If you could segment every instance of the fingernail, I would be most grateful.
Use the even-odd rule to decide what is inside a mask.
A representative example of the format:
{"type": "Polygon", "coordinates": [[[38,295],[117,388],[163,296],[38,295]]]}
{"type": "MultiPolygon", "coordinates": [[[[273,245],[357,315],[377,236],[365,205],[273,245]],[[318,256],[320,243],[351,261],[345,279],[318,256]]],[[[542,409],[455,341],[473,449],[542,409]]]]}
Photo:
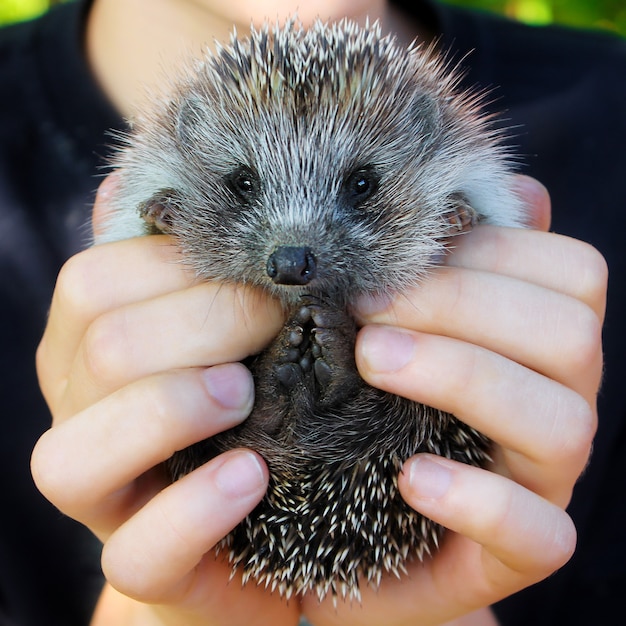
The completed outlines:
{"type": "Polygon", "coordinates": [[[264,470],[256,455],[246,450],[238,450],[227,454],[226,458],[218,468],[215,477],[215,483],[218,489],[226,496],[232,498],[243,498],[255,494],[266,487],[266,480],[264,470]]]}
{"type": "Polygon", "coordinates": [[[393,328],[380,326],[371,326],[363,329],[361,336],[361,355],[365,360],[368,367],[372,372],[387,373],[400,370],[410,362],[414,354],[416,345],[414,336],[409,332],[393,328]]]}
{"type": "Polygon", "coordinates": [[[406,463],[403,471],[408,474],[409,482],[415,496],[421,499],[430,500],[437,500],[443,497],[447,492],[452,481],[452,471],[440,461],[431,457],[423,456],[417,456],[406,463]]]}
{"type": "Polygon", "coordinates": [[[212,367],[205,370],[202,375],[205,386],[210,395],[223,407],[229,409],[245,410],[251,408],[253,401],[254,391],[252,379],[248,370],[240,364],[225,364],[212,367]]]}

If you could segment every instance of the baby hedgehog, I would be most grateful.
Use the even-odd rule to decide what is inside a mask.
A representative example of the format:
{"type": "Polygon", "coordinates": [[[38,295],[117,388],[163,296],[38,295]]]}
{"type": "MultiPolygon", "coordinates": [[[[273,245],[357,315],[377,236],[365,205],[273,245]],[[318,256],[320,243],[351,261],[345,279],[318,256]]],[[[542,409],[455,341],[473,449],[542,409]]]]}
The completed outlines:
{"type": "Polygon", "coordinates": [[[235,571],[288,597],[309,592],[359,599],[359,584],[378,585],[386,572],[400,576],[409,560],[427,557],[437,546],[443,529],[406,506],[398,492],[397,477],[404,461],[417,452],[429,452],[479,466],[488,462],[489,442],[479,433],[448,414],[369,387],[357,374],[354,357],[356,325],[349,308],[362,295],[397,294],[419,283],[442,257],[452,237],[481,222],[520,227],[524,219],[522,204],[514,192],[510,159],[490,118],[481,111],[481,97],[459,91],[459,78],[433,50],[414,45],[405,50],[375,25],[362,28],[348,21],[331,24],[316,22],[308,31],[294,20],[283,26],[264,27],[217,50],[180,81],[169,99],[136,123],[115,160],[120,181],[101,242],[155,233],[172,234],[184,259],[203,279],[257,286],[284,304],[285,326],[269,347],[247,361],[256,382],[255,410],[242,425],[176,453],[168,465],[174,480],[227,449],[243,446],[259,451],[270,469],[270,485],[264,500],[216,548],[227,553],[235,571]]]}

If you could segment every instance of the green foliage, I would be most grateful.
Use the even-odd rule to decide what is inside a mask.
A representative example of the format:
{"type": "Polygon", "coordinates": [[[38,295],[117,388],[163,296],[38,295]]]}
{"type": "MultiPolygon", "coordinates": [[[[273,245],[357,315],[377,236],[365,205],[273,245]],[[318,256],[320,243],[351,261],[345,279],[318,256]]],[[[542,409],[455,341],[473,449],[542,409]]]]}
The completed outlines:
{"type": "Polygon", "coordinates": [[[0,0],[0,25],[34,18],[44,13],[53,5],[68,1],[69,0],[0,0]]]}
{"type": "Polygon", "coordinates": [[[531,24],[538,25],[556,23],[585,28],[603,28],[626,35],[626,0],[443,0],[450,4],[497,12],[512,18],[531,24]]]}
{"type": "MultiPolygon", "coordinates": [[[[531,24],[539,24],[560,23],[579,27],[608,29],[626,35],[626,0],[443,0],[443,1],[461,6],[497,12],[531,24]]],[[[50,5],[67,0],[0,0],[0,24],[32,18],[44,12],[50,5]]]]}
{"type": "Polygon", "coordinates": [[[0,24],[18,21],[36,16],[46,11],[50,4],[49,0],[0,0],[0,24]]]}

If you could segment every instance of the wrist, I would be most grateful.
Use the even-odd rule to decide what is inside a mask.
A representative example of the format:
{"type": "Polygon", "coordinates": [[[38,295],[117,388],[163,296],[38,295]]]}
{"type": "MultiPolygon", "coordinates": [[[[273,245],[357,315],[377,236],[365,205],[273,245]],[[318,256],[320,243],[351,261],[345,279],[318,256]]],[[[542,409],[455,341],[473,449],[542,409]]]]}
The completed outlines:
{"type": "Polygon", "coordinates": [[[444,626],[498,626],[498,622],[494,614],[489,607],[485,607],[441,625],[444,626]]]}
{"type": "Polygon", "coordinates": [[[123,595],[106,583],[103,589],[89,626],[109,626],[113,623],[117,626],[166,626],[164,622],[157,616],[150,606],[123,595]]]}

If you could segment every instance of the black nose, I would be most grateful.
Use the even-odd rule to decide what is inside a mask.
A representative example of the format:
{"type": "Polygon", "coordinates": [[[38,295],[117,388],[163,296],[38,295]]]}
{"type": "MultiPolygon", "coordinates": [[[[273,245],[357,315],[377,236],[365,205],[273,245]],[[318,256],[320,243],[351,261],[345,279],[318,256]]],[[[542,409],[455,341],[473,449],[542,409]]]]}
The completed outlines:
{"type": "Polygon", "coordinates": [[[266,269],[268,275],[276,284],[289,285],[305,285],[315,278],[316,274],[316,260],[310,248],[304,247],[278,246],[268,258],[266,269]]]}

